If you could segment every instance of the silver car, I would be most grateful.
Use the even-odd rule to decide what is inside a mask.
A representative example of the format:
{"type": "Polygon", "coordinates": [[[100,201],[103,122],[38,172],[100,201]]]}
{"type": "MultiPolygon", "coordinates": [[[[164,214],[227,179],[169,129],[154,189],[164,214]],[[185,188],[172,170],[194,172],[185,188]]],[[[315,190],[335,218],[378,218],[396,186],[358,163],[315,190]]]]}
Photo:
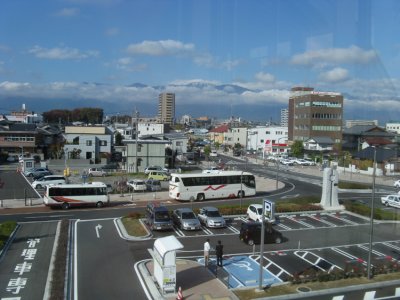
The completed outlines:
{"type": "Polygon", "coordinates": [[[190,208],[181,208],[174,210],[172,214],[172,218],[174,225],[178,227],[182,230],[199,230],[201,227],[199,220],[194,213],[190,208]]]}
{"type": "Polygon", "coordinates": [[[226,223],[224,218],[222,217],[217,208],[213,207],[204,207],[200,209],[200,210],[198,217],[201,223],[207,227],[214,228],[222,228],[226,226],[226,223]]]}

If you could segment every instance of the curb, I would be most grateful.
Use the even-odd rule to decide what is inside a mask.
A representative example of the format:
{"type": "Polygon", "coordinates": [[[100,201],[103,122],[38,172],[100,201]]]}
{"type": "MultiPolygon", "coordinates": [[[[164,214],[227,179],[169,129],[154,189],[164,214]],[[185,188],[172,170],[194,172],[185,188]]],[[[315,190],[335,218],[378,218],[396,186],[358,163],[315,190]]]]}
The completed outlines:
{"type": "Polygon", "coordinates": [[[127,232],[124,225],[122,223],[122,217],[121,217],[119,218],[114,219],[114,222],[121,237],[122,238],[126,240],[133,241],[139,241],[149,239],[153,236],[152,235],[149,231],[147,227],[142,221],[140,218],[139,221],[147,232],[147,235],[139,237],[134,236],[130,236],[127,232]]]}

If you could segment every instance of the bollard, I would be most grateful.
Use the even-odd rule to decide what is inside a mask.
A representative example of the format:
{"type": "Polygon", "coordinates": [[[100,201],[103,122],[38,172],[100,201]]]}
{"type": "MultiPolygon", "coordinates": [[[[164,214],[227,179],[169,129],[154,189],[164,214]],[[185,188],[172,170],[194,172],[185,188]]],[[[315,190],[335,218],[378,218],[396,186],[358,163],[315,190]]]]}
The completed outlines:
{"type": "Polygon", "coordinates": [[[29,198],[29,205],[32,206],[32,198],[29,198]]]}

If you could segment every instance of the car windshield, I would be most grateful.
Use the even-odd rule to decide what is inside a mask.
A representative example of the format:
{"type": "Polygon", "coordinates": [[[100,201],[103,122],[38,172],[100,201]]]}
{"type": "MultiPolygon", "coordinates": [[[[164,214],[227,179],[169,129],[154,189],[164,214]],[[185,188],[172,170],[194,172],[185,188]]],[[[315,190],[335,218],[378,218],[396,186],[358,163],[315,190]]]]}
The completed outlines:
{"type": "Polygon", "coordinates": [[[257,208],[257,213],[258,215],[262,215],[262,208],[257,208]]]}
{"type": "Polygon", "coordinates": [[[137,182],[135,183],[137,186],[141,186],[145,184],[142,182],[137,182]]]}
{"type": "Polygon", "coordinates": [[[193,212],[183,212],[182,215],[182,219],[195,219],[195,216],[193,212]]]}
{"type": "Polygon", "coordinates": [[[221,217],[220,213],[218,211],[214,210],[210,211],[207,211],[206,215],[209,217],[221,217]]]}
{"type": "Polygon", "coordinates": [[[155,217],[156,221],[166,221],[170,220],[170,217],[168,212],[167,211],[163,211],[161,212],[157,212],[155,213],[155,217]]]}

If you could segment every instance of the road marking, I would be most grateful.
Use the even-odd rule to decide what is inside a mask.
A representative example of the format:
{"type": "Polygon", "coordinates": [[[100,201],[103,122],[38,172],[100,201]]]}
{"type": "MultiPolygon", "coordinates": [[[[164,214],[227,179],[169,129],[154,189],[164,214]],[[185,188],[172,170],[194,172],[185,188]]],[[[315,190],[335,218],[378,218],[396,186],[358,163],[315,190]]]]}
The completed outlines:
{"type": "Polygon", "coordinates": [[[332,217],[342,221],[349,224],[354,225],[362,225],[355,222],[340,217],[335,214],[328,214],[332,217]]]}
{"type": "Polygon", "coordinates": [[[303,215],[305,216],[320,222],[330,226],[333,227],[337,227],[337,225],[332,223],[328,221],[317,217],[313,215],[303,215]]]}
{"type": "Polygon", "coordinates": [[[96,226],[95,227],[97,238],[100,238],[100,235],[99,230],[103,227],[99,224],[96,226]]]}
{"type": "Polygon", "coordinates": [[[311,228],[315,228],[315,226],[309,224],[303,221],[295,219],[295,216],[292,216],[288,217],[288,219],[298,223],[306,227],[311,228]]]}

